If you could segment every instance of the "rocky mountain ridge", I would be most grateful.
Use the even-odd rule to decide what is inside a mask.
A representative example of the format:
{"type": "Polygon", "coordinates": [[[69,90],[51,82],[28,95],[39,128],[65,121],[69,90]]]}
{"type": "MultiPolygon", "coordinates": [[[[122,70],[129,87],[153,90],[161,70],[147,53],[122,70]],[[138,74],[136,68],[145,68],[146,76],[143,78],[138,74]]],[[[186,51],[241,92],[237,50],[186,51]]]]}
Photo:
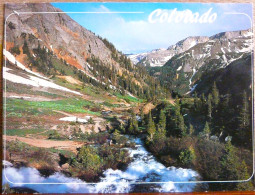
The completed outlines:
{"type": "MultiPolygon", "coordinates": [[[[170,46],[166,49],[157,49],[150,52],[144,53],[139,54],[129,55],[128,56],[134,64],[139,64],[150,67],[159,67],[163,66],[166,62],[176,55],[182,53],[199,44],[217,40],[221,40],[221,41],[229,39],[234,39],[235,37],[240,38],[241,36],[249,38],[251,31],[249,30],[242,30],[244,31],[239,31],[225,32],[219,33],[210,37],[202,36],[194,36],[188,37],[180,41],[175,44],[170,46]]],[[[235,48],[228,48],[230,50],[235,48]]]]}
{"type": "Polygon", "coordinates": [[[138,54],[130,55],[128,55],[128,56],[134,64],[138,64],[137,63],[141,64],[145,66],[157,67],[162,66],[170,59],[175,55],[184,52],[194,46],[194,45],[208,41],[209,37],[197,36],[190,36],[178,42],[174,45],[169,46],[167,49],[162,48],[153,50],[151,52],[138,54]]]}
{"type": "Polygon", "coordinates": [[[174,89],[178,88],[178,92],[182,94],[188,93],[194,90],[195,86],[194,84],[204,75],[217,70],[226,68],[229,64],[237,60],[243,58],[247,54],[251,54],[253,45],[252,39],[253,33],[249,30],[245,30],[241,31],[229,32],[221,33],[217,34],[209,38],[209,40],[203,43],[196,44],[196,45],[184,52],[174,56],[159,70],[152,71],[152,75],[158,77],[162,82],[171,83],[170,87],[174,89]]]}

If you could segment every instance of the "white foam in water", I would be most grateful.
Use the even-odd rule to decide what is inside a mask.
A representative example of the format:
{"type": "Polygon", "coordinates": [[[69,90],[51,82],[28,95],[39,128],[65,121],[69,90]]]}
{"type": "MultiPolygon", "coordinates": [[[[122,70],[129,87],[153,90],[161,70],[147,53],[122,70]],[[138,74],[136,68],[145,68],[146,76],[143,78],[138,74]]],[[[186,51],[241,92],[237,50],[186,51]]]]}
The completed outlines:
{"type": "MultiPolygon", "coordinates": [[[[130,155],[133,159],[133,160],[125,171],[108,169],[104,172],[100,182],[94,185],[85,183],[81,179],[67,177],[60,173],[56,173],[46,178],[41,176],[37,170],[33,168],[22,168],[18,169],[11,167],[7,167],[4,171],[9,180],[15,183],[83,183],[85,184],[65,184],[53,185],[49,184],[41,185],[30,185],[32,184],[17,185],[9,184],[12,186],[20,186],[27,187],[42,193],[123,193],[132,192],[134,186],[139,187],[140,184],[134,184],[138,182],[164,182],[166,183],[146,184],[151,190],[161,192],[191,192],[194,188],[196,184],[178,183],[172,183],[175,182],[181,182],[194,181],[199,176],[198,173],[190,169],[187,169],[171,167],[167,168],[162,164],[156,161],[154,157],[143,147],[140,139],[134,139],[138,146],[134,149],[129,149],[130,155]]],[[[3,183],[7,182],[3,173],[3,183]]]]}

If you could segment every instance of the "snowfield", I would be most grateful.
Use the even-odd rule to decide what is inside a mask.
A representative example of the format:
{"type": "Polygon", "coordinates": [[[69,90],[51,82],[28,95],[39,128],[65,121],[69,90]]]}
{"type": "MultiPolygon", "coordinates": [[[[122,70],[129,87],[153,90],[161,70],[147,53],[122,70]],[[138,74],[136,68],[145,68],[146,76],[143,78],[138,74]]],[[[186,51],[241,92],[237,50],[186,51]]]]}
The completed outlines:
{"type": "Polygon", "coordinates": [[[182,66],[179,66],[177,70],[178,71],[180,71],[182,68],[182,66]]]}
{"type": "Polygon", "coordinates": [[[87,123],[90,118],[92,117],[88,116],[87,116],[83,118],[79,118],[74,116],[70,117],[66,117],[58,119],[61,121],[71,122],[86,123],[87,123]]]}
{"type": "Polygon", "coordinates": [[[57,89],[63,91],[69,92],[78,95],[82,95],[81,93],[74,91],[56,84],[49,80],[48,78],[44,77],[38,73],[36,73],[32,71],[25,67],[22,63],[18,62],[14,56],[9,52],[4,49],[3,52],[3,53],[7,59],[21,69],[31,74],[36,75],[34,76],[26,75],[30,78],[25,78],[21,76],[16,75],[9,72],[9,71],[13,70],[12,69],[5,67],[3,67],[3,78],[9,81],[16,83],[33,86],[36,87],[43,87],[57,89]]]}
{"type": "MultiPolygon", "coordinates": [[[[25,78],[21,76],[16,75],[9,72],[7,72],[13,69],[11,69],[6,67],[5,66],[3,70],[4,74],[3,73],[4,79],[5,79],[15,83],[17,83],[34,86],[35,87],[43,87],[57,89],[59,90],[68,92],[79,95],[83,95],[81,93],[74,91],[56,84],[49,80],[48,78],[44,77],[38,73],[36,73],[32,71],[25,67],[22,63],[18,62],[14,56],[9,52],[5,50],[4,49],[4,54],[7,59],[21,69],[31,74],[36,75],[34,76],[26,75],[30,78],[25,78]]],[[[81,71],[85,74],[97,82],[102,84],[105,85],[107,84],[103,82],[102,82],[93,76],[84,71],[81,71]]],[[[109,87],[114,90],[118,89],[115,86],[111,85],[109,87]]],[[[90,69],[92,68],[94,68],[87,64],[90,69]]]]}
{"type": "Polygon", "coordinates": [[[25,67],[22,63],[18,62],[14,56],[9,52],[4,49],[3,51],[3,55],[12,63],[14,64],[21,69],[27,72],[39,77],[45,79],[49,79],[45,77],[44,77],[38,73],[36,73],[32,71],[25,67]]]}
{"type": "Polygon", "coordinates": [[[146,53],[135,54],[127,55],[128,59],[129,57],[131,61],[135,64],[136,64],[141,60],[149,54],[145,52],[146,53]]]}
{"type": "Polygon", "coordinates": [[[9,96],[9,98],[20,99],[31,99],[31,97],[27,96],[9,96]]]}
{"type": "Polygon", "coordinates": [[[35,87],[43,87],[57,89],[63,91],[69,92],[78,95],[82,95],[81,93],[71,90],[56,84],[50,81],[40,78],[34,76],[26,75],[30,78],[25,78],[21,76],[16,75],[9,72],[7,72],[12,70],[13,69],[5,68],[4,66],[3,71],[3,78],[11,82],[17,83],[20,84],[29,85],[35,87]]]}

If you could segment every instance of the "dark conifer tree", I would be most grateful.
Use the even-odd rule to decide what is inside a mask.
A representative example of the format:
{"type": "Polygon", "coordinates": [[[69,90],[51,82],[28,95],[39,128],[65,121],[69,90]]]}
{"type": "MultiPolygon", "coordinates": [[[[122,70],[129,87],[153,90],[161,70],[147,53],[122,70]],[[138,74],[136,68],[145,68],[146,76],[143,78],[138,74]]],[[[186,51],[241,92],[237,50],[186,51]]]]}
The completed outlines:
{"type": "Polygon", "coordinates": [[[166,133],[166,117],[163,109],[160,110],[159,120],[158,127],[158,131],[164,134],[166,133]]]}
{"type": "Polygon", "coordinates": [[[249,105],[247,97],[247,94],[245,90],[243,93],[242,105],[240,110],[239,121],[239,127],[242,129],[244,129],[249,126],[250,121],[249,118],[249,105]]]}
{"type": "Polygon", "coordinates": [[[203,135],[207,138],[205,139],[209,139],[211,132],[209,125],[209,124],[206,120],[205,126],[203,130],[203,135]]]}
{"type": "Polygon", "coordinates": [[[195,130],[194,129],[194,128],[192,124],[190,124],[189,127],[189,135],[192,136],[193,135],[195,130]]]}
{"type": "Polygon", "coordinates": [[[212,89],[212,102],[215,107],[217,107],[218,104],[220,100],[219,92],[217,88],[216,82],[214,82],[212,89]]]}
{"type": "Polygon", "coordinates": [[[208,95],[207,104],[207,115],[210,120],[212,117],[212,95],[210,94],[208,95]]]}
{"type": "Polygon", "coordinates": [[[155,123],[154,122],[152,118],[151,111],[148,116],[147,132],[149,135],[149,139],[152,140],[154,135],[156,131],[155,123]]]}

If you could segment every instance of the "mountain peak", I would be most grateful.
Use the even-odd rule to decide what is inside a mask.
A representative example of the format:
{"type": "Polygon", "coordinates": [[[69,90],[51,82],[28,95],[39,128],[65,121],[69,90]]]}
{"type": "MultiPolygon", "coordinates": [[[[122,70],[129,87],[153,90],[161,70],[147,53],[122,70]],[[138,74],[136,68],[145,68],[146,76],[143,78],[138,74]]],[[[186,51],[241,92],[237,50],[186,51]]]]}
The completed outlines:
{"type": "Polygon", "coordinates": [[[242,36],[247,37],[252,36],[253,34],[251,30],[252,29],[246,29],[248,30],[232,31],[222,32],[214,35],[209,38],[212,39],[231,39],[233,38],[244,37],[242,36]]]}
{"type": "Polygon", "coordinates": [[[176,44],[169,47],[168,50],[174,49],[177,50],[177,49],[183,51],[185,51],[196,45],[196,44],[205,42],[209,40],[209,37],[203,36],[190,36],[186,38],[176,43],[176,44]]]}
{"type": "Polygon", "coordinates": [[[190,36],[178,42],[174,45],[171,46],[166,49],[157,49],[153,50],[150,52],[141,54],[131,55],[127,56],[136,64],[139,63],[139,62],[146,66],[148,65],[152,67],[157,66],[162,66],[175,55],[186,51],[192,47],[199,43],[203,43],[209,40],[209,38],[208,37],[200,36],[190,36]]]}

